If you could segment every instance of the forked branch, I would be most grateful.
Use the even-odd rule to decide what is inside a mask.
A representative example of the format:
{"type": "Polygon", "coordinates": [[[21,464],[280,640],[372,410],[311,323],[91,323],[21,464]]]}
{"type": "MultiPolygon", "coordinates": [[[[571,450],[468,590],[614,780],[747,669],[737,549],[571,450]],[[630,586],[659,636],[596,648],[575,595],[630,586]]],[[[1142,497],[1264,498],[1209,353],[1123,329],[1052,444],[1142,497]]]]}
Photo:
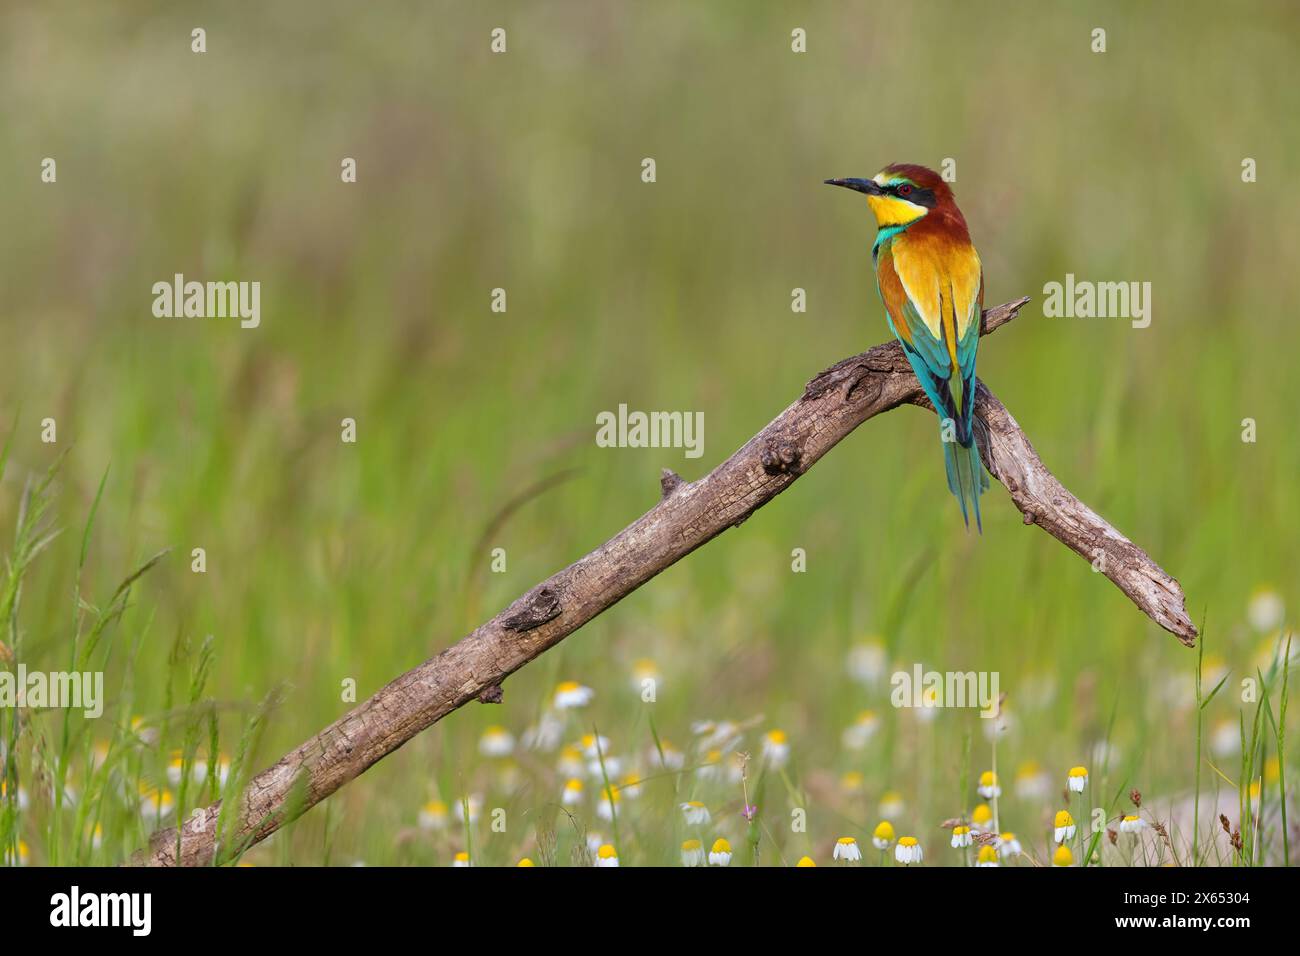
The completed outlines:
{"type": "MultiPolygon", "coordinates": [[[[589,554],[539,584],[459,642],[401,676],[251,780],[228,840],[254,844],[289,822],[290,810],[304,812],[435,722],[470,701],[500,702],[503,680],[668,567],[730,527],[736,526],[788,487],[842,439],[869,418],[903,404],[928,404],[898,344],[888,343],[836,364],[809,382],[802,396],[711,473],[691,483],[665,471],[657,505],[589,554]]],[[[1141,611],[1190,647],[1197,633],[1186,612],[1181,587],[1140,549],[1064,488],[1045,467],[1008,411],[981,383],[976,411],[988,434],[980,449],[991,474],[1004,484],[1027,524],[1036,524],[1089,561],[1124,592],[1141,611]]],[[[157,832],[131,862],[150,865],[205,865],[212,861],[219,804],[201,810],[183,823],[178,860],[176,829],[157,832]]],[[[982,332],[987,334],[1016,317],[1027,297],[984,312],[982,332]]]]}

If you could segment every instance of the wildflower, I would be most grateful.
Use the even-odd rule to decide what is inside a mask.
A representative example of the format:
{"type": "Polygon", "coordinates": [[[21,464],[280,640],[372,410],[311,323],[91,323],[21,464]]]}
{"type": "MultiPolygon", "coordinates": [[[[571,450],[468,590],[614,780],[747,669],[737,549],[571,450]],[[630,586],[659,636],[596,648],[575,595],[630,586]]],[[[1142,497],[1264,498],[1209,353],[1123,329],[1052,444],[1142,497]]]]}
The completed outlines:
{"type": "Polygon", "coordinates": [[[810,857],[805,855],[796,863],[796,867],[800,868],[809,867],[816,867],[816,863],[810,857]]]}
{"type": "Polygon", "coordinates": [[[1238,722],[1224,719],[1217,722],[1210,734],[1210,744],[1212,752],[1219,757],[1227,757],[1237,754],[1240,750],[1241,739],[1238,722]]]}
{"type": "Polygon", "coordinates": [[[681,770],[685,763],[685,755],[666,739],[662,739],[659,746],[650,748],[649,757],[651,764],[662,769],[676,771],[681,770]]]}
{"type": "Polygon", "coordinates": [[[148,819],[161,820],[172,812],[174,808],[174,797],[169,790],[151,787],[143,782],[139,789],[141,815],[148,819]]]}
{"type": "Polygon", "coordinates": [[[895,836],[895,831],[891,823],[887,820],[883,820],[878,824],[873,833],[872,841],[877,850],[886,850],[894,842],[895,836]]]}
{"type": "Polygon", "coordinates": [[[103,840],[103,827],[101,823],[96,823],[92,831],[91,845],[93,850],[97,850],[101,848],[103,840]]]}
{"type": "Polygon", "coordinates": [[[658,682],[660,675],[659,669],[653,660],[644,658],[638,660],[633,664],[632,673],[632,689],[639,694],[644,693],[647,687],[646,681],[652,682],[651,687],[658,682]]]}
{"type": "Polygon", "coordinates": [[[840,778],[840,787],[843,792],[847,794],[852,794],[861,792],[864,788],[865,780],[864,775],[858,771],[848,771],[840,778]]]}
{"type": "Polygon", "coordinates": [[[526,749],[547,752],[555,750],[562,742],[565,726],[564,720],[552,711],[546,711],[536,723],[525,730],[521,738],[521,745],[526,749]]]}
{"type": "Polygon", "coordinates": [[[1004,855],[1009,855],[1013,856],[1018,855],[1022,852],[1022,847],[1016,836],[1013,832],[1004,832],[999,835],[997,842],[998,847],[1004,855]]]}
{"type": "Polygon", "coordinates": [[[724,751],[734,750],[743,741],[743,734],[740,727],[731,720],[717,721],[696,721],[692,725],[692,732],[700,738],[697,742],[697,749],[703,751],[717,750],[724,751]]]}
{"type": "Polygon", "coordinates": [[[718,778],[720,766],[723,760],[723,753],[715,748],[706,752],[703,758],[703,762],[696,768],[696,777],[701,780],[714,780],[718,778]]]}
{"type": "MultiPolygon", "coordinates": [[[[16,866],[26,866],[30,859],[30,851],[28,845],[20,839],[17,843],[17,853],[16,866]]],[[[0,863],[7,865],[14,865],[14,860],[13,853],[9,846],[5,846],[2,855],[0,855],[0,863]]]]}
{"type": "Polygon", "coordinates": [[[1258,632],[1268,632],[1280,627],[1285,617],[1285,604],[1278,593],[1267,587],[1257,589],[1252,595],[1248,604],[1247,615],[1251,626],[1258,632]]]}
{"type": "Polygon", "coordinates": [[[942,706],[942,698],[937,687],[928,687],[922,690],[920,707],[914,710],[917,717],[927,722],[932,721],[937,715],[939,710],[942,706]]]}
{"type": "Polygon", "coordinates": [[[780,768],[785,765],[789,757],[790,749],[785,732],[779,729],[773,729],[764,736],[763,743],[763,756],[773,768],[780,768]]]}
{"type": "Polygon", "coordinates": [[[487,728],[484,732],[479,742],[479,752],[485,757],[502,757],[509,756],[513,751],[515,744],[514,738],[506,728],[494,725],[487,728]]]}
{"type": "Polygon", "coordinates": [[[641,779],[636,773],[628,773],[624,777],[619,789],[624,795],[630,799],[634,799],[640,795],[643,784],[641,779]]]}
{"type": "Polygon", "coordinates": [[[622,799],[617,789],[607,787],[602,789],[600,801],[597,805],[597,815],[602,819],[612,822],[616,813],[616,805],[620,803],[622,799]]]}
{"type": "MultiPolygon", "coordinates": [[[[19,812],[26,811],[30,804],[29,797],[26,790],[20,785],[17,789],[16,794],[16,801],[19,812]]],[[[0,780],[0,802],[4,802],[7,798],[8,794],[7,787],[7,781],[0,780]]]]}
{"type": "Polygon", "coordinates": [[[878,810],[881,816],[885,818],[898,817],[903,814],[905,807],[904,802],[900,794],[895,791],[887,791],[882,795],[878,810]]]}
{"type": "Polygon", "coordinates": [[[970,826],[960,825],[954,827],[952,831],[951,844],[952,848],[962,848],[971,847],[973,840],[970,826]]]}
{"type": "Polygon", "coordinates": [[[977,789],[980,795],[985,799],[995,799],[1001,795],[1001,791],[996,774],[991,771],[985,771],[980,777],[977,789]]]}
{"type": "Polygon", "coordinates": [[[680,804],[680,808],[685,816],[685,820],[688,825],[699,826],[706,825],[711,822],[711,816],[706,806],[701,801],[690,801],[680,804]]]}
{"type": "Polygon", "coordinates": [[[519,860],[516,867],[535,867],[535,863],[529,858],[525,857],[519,860]]]}
{"type": "Polygon", "coordinates": [[[559,773],[567,777],[577,776],[585,771],[585,765],[581,752],[578,748],[567,744],[561,751],[557,764],[557,769],[559,773]]]}
{"type": "Polygon", "coordinates": [[[998,852],[992,844],[985,844],[980,847],[977,857],[976,866],[983,867],[995,867],[999,866],[998,852]]]}
{"type": "Polygon", "coordinates": [[[1070,769],[1067,779],[1067,785],[1070,792],[1082,793],[1085,789],[1088,781],[1088,772],[1086,768],[1082,766],[1076,766],[1070,769]]]}
{"type": "Polygon", "coordinates": [[[842,744],[846,749],[855,751],[862,750],[874,735],[879,725],[879,719],[873,711],[865,710],[859,713],[854,723],[844,730],[842,734],[842,744]]]}
{"type": "Polygon", "coordinates": [[[971,829],[977,832],[988,832],[992,830],[993,816],[991,808],[986,804],[978,804],[972,812],[972,816],[971,829]]]}
{"type": "Polygon", "coordinates": [[[913,837],[906,836],[899,839],[895,851],[895,857],[897,862],[907,865],[922,862],[922,850],[917,840],[913,837]]]}
{"type": "Polygon", "coordinates": [[[848,654],[847,668],[851,677],[860,683],[867,685],[875,684],[883,675],[887,664],[885,648],[879,640],[872,638],[852,648],[848,654]]]}
{"type": "Polygon", "coordinates": [[[690,839],[683,842],[681,846],[681,857],[683,866],[692,867],[703,865],[705,859],[705,854],[700,839],[690,839]]]}
{"type": "Polygon", "coordinates": [[[604,735],[584,734],[580,740],[579,745],[584,756],[590,759],[598,759],[603,755],[608,755],[610,751],[610,739],[604,735]]]}
{"type": "Polygon", "coordinates": [[[1052,859],[1052,866],[1057,867],[1069,867],[1073,865],[1073,856],[1069,847],[1063,844],[1054,851],[1052,859]]]}
{"type": "Polygon", "coordinates": [[[556,709],[561,710],[585,707],[594,698],[594,690],[575,681],[566,681],[557,685],[554,696],[554,705],[556,709]]]}
{"type": "Polygon", "coordinates": [[[847,862],[857,862],[861,860],[861,852],[856,839],[850,836],[838,838],[832,857],[836,860],[843,860],[847,862]]]}
{"type": "Polygon", "coordinates": [[[457,868],[466,868],[471,866],[469,853],[465,851],[458,851],[453,858],[452,867],[457,868]]]}
{"type": "Polygon", "coordinates": [[[605,842],[603,836],[597,832],[592,831],[588,831],[586,838],[587,851],[594,856],[598,851],[600,847],[605,842]]]}
{"type": "MultiPolygon", "coordinates": [[[[180,750],[173,750],[166,771],[166,775],[170,784],[178,787],[182,779],[183,755],[180,750]]],[[[198,758],[192,758],[189,769],[191,781],[196,784],[200,784],[206,779],[207,769],[206,761],[198,758]]]]}
{"type": "Polygon", "coordinates": [[[1036,762],[1028,761],[1021,764],[1017,770],[1015,782],[1016,795],[1020,798],[1026,800],[1041,799],[1047,795],[1051,786],[1051,782],[1049,777],[1036,762]]]}
{"type": "Polygon", "coordinates": [[[575,777],[568,780],[565,785],[562,796],[562,805],[567,806],[573,806],[579,804],[583,798],[584,786],[581,780],[575,777]]]}
{"type": "Polygon", "coordinates": [[[159,736],[159,732],[157,728],[150,725],[146,718],[137,715],[132,717],[130,723],[130,729],[141,742],[151,746],[157,743],[159,736]]]}
{"type": "Polygon", "coordinates": [[[1146,821],[1137,815],[1125,815],[1122,819],[1119,826],[1120,831],[1124,833],[1138,833],[1147,827],[1146,821]]]}
{"type": "Polygon", "coordinates": [[[431,800],[423,806],[419,814],[418,821],[421,829],[430,830],[442,830],[448,822],[448,809],[445,803],[439,800],[431,800]]]}
{"type": "Polygon", "coordinates": [[[467,819],[470,824],[477,822],[482,808],[482,797],[476,794],[472,794],[459,800],[455,803],[455,810],[458,817],[467,819]]]}
{"type": "Polygon", "coordinates": [[[728,841],[723,838],[719,838],[714,843],[708,855],[708,861],[710,865],[726,867],[730,864],[732,857],[731,847],[728,841]]]}
{"type": "Polygon", "coordinates": [[[1061,844],[1073,838],[1076,832],[1076,824],[1068,810],[1061,810],[1055,815],[1054,826],[1054,842],[1061,844]]]}
{"type": "Polygon", "coordinates": [[[619,861],[614,846],[610,844],[602,844],[597,851],[595,865],[598,867],[610,867],[615,868],[619,867],[619,861]]]}

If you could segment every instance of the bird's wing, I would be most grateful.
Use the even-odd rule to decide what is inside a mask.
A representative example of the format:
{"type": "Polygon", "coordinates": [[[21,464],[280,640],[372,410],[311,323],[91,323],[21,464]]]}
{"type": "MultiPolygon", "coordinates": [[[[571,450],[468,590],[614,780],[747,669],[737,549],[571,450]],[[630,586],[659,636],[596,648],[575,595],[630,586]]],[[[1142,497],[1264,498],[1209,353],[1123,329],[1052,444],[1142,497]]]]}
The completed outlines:
{"type": "Polygon", "coordinates": [[[882,249],[877,261],[878,280],[886,308],[905,349],[922,359],[929,373],[940,382],[952,379],[954,370],[959,373],[951,384],[955,410],[969,417],[963,398],[974,372],[982,296],[982,274],[978,255],[970,242],[959,242],[941,234],[910,236],[905,232],[894,239],[888,250],[882,249]]]}

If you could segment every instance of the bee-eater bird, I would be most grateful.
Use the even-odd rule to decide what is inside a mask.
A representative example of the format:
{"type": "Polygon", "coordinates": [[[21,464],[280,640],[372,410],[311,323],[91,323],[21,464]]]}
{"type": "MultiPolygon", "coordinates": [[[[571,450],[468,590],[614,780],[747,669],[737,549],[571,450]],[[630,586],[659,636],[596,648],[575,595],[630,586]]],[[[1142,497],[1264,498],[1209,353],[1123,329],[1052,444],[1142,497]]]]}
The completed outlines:
{"type": "Polygon", "coordinates": [[[919,381],[939,416],[949,488],[959,501],[967,528],[971,510],[981,531],[979,494],[989,487],[974,434],[975,377],[983,298],[982,266],[948,184],[933,170],[913,164],[892,164],[870,179],[849,178],[829,179],[824,182],[864,193],[879,228],[872,250],[878,290],[884,304],[891,330],[900,343],[919,381]]]}

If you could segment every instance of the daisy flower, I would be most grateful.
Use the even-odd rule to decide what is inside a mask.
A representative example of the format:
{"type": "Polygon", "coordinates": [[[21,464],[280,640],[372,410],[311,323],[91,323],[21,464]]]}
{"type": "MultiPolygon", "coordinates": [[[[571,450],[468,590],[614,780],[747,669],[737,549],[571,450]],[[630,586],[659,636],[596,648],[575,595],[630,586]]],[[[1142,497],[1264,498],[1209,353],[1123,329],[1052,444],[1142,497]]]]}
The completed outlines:
{"type": "Polygon", "coordinates": [[[619,867],[619,861],[614,846],[610,844],[602,844],[597,851],[595,865],[598,867],[610,867],[615,868],[619,867]]]}
{"type": "Polygon", "coordinates": [[[1146,821],[1137,815],[1125,815],[1122,819],[1119,825],[1120,831],[1124,833],[1139,833],[1147,826],[1146,821]]]}
{"type": "Polygon", "coordinates": [[[704,754],[702,763],[696,768],[695,775],[699,780],[714,780],[718,778],[721,765],[723,761],[723,755],[721,751],[716,749],[711,749],[704,754]]]}
{"type": "Polygon", "coordinates": [[[617,789],[607,788],[602,789],[600,800],[597,805],[597,814],[602,820],[613,821],[616,811],[616,807],[622,799],[617,789]]]}
{"type": "Polygon", "coordinates": [[[505,727],[493,725],[486,729],[479,741],[479,751],[483,756],[496,758],[508,756],[514,751],[515,739],[505,727]]]}
{"type": "Polygon", "coordinates": [[[1022,851],[1022,847],[1015,834],[1011,832],[1004,832],[999,835],[997,843],[999,848],[1003,854],[1012,856],[1019,855],[1022,851]]]}
{"type": "Polygon", "coordinates": [[[810,867],[816,867],[815,861],[810,857],[805,855],[794,865],[799,868],[810,867]]]}
{"type": "Polygon", "coordinates": [[[975,865],[981,867],[995,867],[999,866],[998,852],[992,844],[985,844],[980,847],[975,865]]]}
{"type": "Polygon", "coordinates": [[[633,690],[639,695],[644,691],[647,681],[658,682],[660,675],[659,669],[653,660],[644,658],[638,660],[633,664],[631,685],[633,690]]]}
{"type": "Polygon", "coordinates": [[[840,778],[840,787],[841,791],[847,794],[854,794],[859,793],[864,789],[865,781],[864,775],[858,771],[848,771],[840,778]]]}
{"type": "Polygon", "coordinates": [[[773,729],[763,736],[763,756],[775,770],[784,766],[788,760],[790,752],[787,736],[783,730],[773,729]]]}
{"type": "Polygon", "coordinates": [[[859,713],[854,723],[844,730],[842,734],[842,744],[847,750],[858,751],[864,749],[875,733],[879,725],[879,719],[873,711],[865,710],[859,713]]]}
{"type": "Polygon", "coordinates": [[[1262,633],[1271,631],[1281,626],[1285,617],[1285,605],[1280,595],[1274,590],[1265,587],[1256,589],[1250,599],[1247,610],[1248,621],[1255,630],[1262,633]]]}
{"type": "Polygon", "coordinates": [[[693,867],[702,865],[705,860],[705,854],[700,839],[688,839],[681,844],[681,852],[682,866],[693,867]]]}
{"type": "Polygon", "coordinates": [[[636,773],[629,773],[624,776],[623,780],[618,789],[629,799],[634,799],[640,795],[643,785],[641,778],[636,773]]]}
{"type": "Polygon", "coordinates": [[[1076,825],[1074,819],[1068,810],[1062,810],[1055,815],[1054,826],[1054,842],[1061,844],[1073,838],[1076,832],[1076,825]]]}
{"type": "Polygon", "coordinates": [[[960,825],[954,827],[952,831],[951,844],[952,848],[966,848],[972,845],[973,840],[970,826],[960,825]]]}
{"type": "Polygon", "coordinates": [[[992,771],[985,771],[980,776],[977,790],[982,797],[989,800],[997,798],[1001,795],[1001,791],[996,774],[992,771]]]}
{"type": "Polygon", "coordinates": [[[833,856],[834,860],[843,860],[847,862],[857,862],[861,860],[861,852],[856,839],[850,836],[839,838],[834,849],[833,856]]]}
{"type": "Polygon", "coordinates": [[[561,751],[556,765],[559,773],[567,777],[577,776],[585,771],[585,765],[581,751],[576,746],[566,745],[561,751]]]}
{"type": "Polygon", "coordinates": [[[516,867],[535,867],[535,863],[529,858],[525,857],[519,860],[516,867]]]}
{"type": "Polygon", "coordinates": [[[895,831],[891,823],[887,820],[883,820],[877,826],[873,832],[872,842],[876,849],[883,851],[887,849],[894,842],[895,836],[895,831]]]}
{"type": "Polygon", "coordinates": [[[554,695],[553,703],[556,709],[563,710],[585,707],[594,698],[594,690],[575,681],[565,681],[557,685],[554,695]]]}
{"type": "Polygon", "coordinates": [[[1018,797],[1025,800],[1041,799],[1047,796],[1051,787],[1051,779],[1036,762],[1028,761],[1023,763],[1018,767],[1015,779],[1015,792],[1018,797]]]}
{"type": "Polygon", "coordinates": [[[719,838],[714,843],[708,855],[708,861],[710,865],[726,867],[730,864],[732,857],[731,847],[728,841],[723,838],[719,838]]]}
{"type": "Polygon", "coordinates": [[[895,857],[898,862],[905,865],[920,863],[922,859],[922,848],[914,837],[906,836],[899,839],[895,849],[895,857]]]}
{"type": "Polygon", "coordinates": [[[453,868],[467,868],[471,865],[469,853],[465,851],[459,851],[454,856],[451,864],[453,868]]]}
{"type": "Polygon", "coordinates": [[[685,755],[666,739],[661,739],[659,747],[651,747],[647,755],[652,766],[667,770],[676,771],[681,770],[685,764],[685,755]]]}
{"type": "Polygon", "coordinates": [[[988,804],[978,804],[972,812],[972,819],[971,826],[972,830],[979,832],[987,832],[992,829],[993,817],[992,811],[988,804]]]}
{"type": "Polygon", "coordinates": [[[689,801],[679,805],[684,815],[686,823],[693,826],[707,825],[712,820],[706,805],[699,801],[689,801]]]}
{"type": "Polygon", "coordinates": [[[582,801],[584,790],[584,785],[582,781],[575,777],[568,780],[565,785],[562,796],[562,805],[567,806],[573,806],[578,804],[582,801]]]}
{"type": "Polygon", "coordinates": [[[1082,766],[1077,766],[1070,769],[1067,779],[1067,785],[1070,792],[1081,793],[1085,790],[1088,780],[1088,772],[1086,768],[1082,766]]]}
{"type": "Polygon", "coordinates": [[[877,683],[884,674],[887,664],[887,654],[880,639],[870,638],[850,649],[847,659],[847,669],[851,678],[858,682],[869,686],[877,683]]]}
{"type": "Polygon", "coordinates": [[[439,800],[431,800],[422,807],[419,813],[418,822],[421,829],[430,830],[439,830],[444,828],[448,821],[448,809],[446,804],[439,800]]]}
{"type": "Polygon", "coordinates": [[[1057,867],[1069,867],[1073,865],[1073,856],[1069,847],[1063,844],[1054,851],[1052,859],[1052,866],[1057,867]]]}
{"type": "Polygon", "coordinates": [[[897,791],[886,791],[882,796],[878,809],[881,816],[885,818],[898,817],[902,815],[905,809],[904,800],[897,791]]]}

